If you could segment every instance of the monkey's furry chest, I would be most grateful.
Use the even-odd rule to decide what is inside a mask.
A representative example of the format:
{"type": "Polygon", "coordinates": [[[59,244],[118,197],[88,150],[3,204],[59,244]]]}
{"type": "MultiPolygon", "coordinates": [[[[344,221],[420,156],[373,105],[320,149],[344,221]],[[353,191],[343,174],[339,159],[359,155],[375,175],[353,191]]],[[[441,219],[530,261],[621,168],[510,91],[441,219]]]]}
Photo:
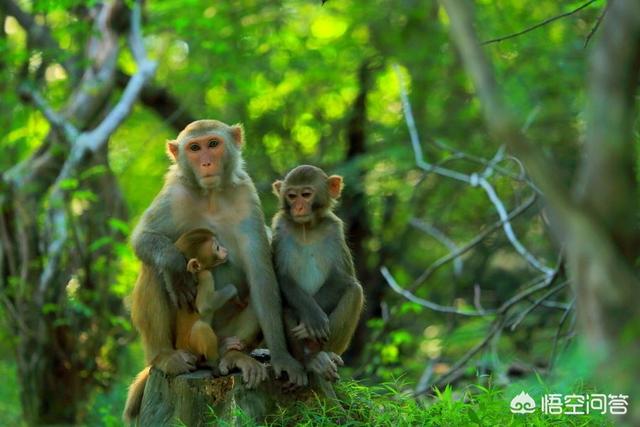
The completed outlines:
{"type": "Polygon", "coordinates": [[[322,286],[325,282],[331,269],[331,259],[335,256],[323,241],[318,241],[311,243],[302,244],[290,239],[288,243],[291,247],[286,251],[289,255],[285,265],[286,271],[297,283],[304,290],[311,295],[314,295],[322,286]]]}

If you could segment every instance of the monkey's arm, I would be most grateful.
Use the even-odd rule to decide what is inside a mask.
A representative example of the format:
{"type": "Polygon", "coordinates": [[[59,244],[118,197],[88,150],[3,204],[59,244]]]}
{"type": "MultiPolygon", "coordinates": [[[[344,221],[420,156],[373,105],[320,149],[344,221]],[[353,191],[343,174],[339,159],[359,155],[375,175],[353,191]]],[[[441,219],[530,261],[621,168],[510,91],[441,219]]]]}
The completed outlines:
{"type": "Polygon", "coordinates": [[[278,278],[281,290],[288,304],[293,307],[298,317],[310,334],[309,338],[320,340],[324,340],[328,339],[330,329],[329,318],[312,296],[303,289],[287,274],[280,274],[278,278]]]}
{"type": "Polygon", "coordinates": [[[187,272],[187,259],[178,251],[170,237],[172,225],[170,207],[164,199],[168,196],[161,194],[158,198],[145,213],[133,233],[131,242],[136,256],[145,264],[151,267],[155,271],[162,273],[164,284],[172,302],[179,307],[188,307],[193,310],[196,293],[196,288],[192,275],[187,272]]]}

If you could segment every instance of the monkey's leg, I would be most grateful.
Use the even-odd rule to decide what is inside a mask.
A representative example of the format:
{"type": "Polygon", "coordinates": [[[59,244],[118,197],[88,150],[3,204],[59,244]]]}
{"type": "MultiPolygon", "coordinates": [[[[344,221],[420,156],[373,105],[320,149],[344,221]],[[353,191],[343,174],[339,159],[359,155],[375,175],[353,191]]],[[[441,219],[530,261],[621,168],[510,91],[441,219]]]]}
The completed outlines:
{"type": "Polygon", "coordinates": [[[188,350],[194,350],[190,343],[191,343],[191,337],[194,325],[200,318],[198,314],[199,313],[191,312],[185,309],[178,309],[176,315],[176,342],[175,346],[177,349],[188,350]]]}
{"type": "Polygon", "coordinates": [[[152,272],[148,266],[144,264],[132,295],[132,322],[141,334],[147,364],[156,359],[159,354],[173,349],[173,340],[172,325],[176,310],[171,307],[164,289],[157,275],[152,272]]]}
{"type": "Polygon", "coordinates": [[[176,310],[170,303],[159,277],[151,271],[149,267],[143,265],[141,273],[132,296],[132,321],[141,334],[147,364],[155,366],[166,373],[175,374],[183,373],[195,368],[195,356],[183,350],[176,351],[174,347],[174,338],[176,310]]]}
{"type": "Polygon", "coordinates": [[[302,362],[304,361],[305,354],[304,349],[304,345],[303,341],[297,338],[294,334],[292,330],[297,326],[297,320],[292,310],[286,307],[283,311],[284,324],[285,328],[285,333],[290,351],[293,357],[302,362]]]}
{"type": "Polygon", "coordinates": [[[346,350],[357,326],[363,304],[364,299],[362,287],[357,282],[349,285],[343,296],[329,316],[330,322],[330,334],[329,339],[324,346],[325,350],[340,355],[346,350]]]}
{"type": "Polygon", "coordinates": [[[255,311],[252,306],[251,301],[245,308],[236,315],[227,323],[216,328],[216,330],[220,336],[225,337],[235,336],[243,342],[247,348],[252,349],[257,345],[257,338],[260,332],[260,326],[255,311]]]}
{"type": "Polygon", "coordinates": [[[218,339],[210,325],[201,320],[197,320],[192,326],[189,342],[189,346],[191,351],[200,356],[203,356],[207,361],[214,362],[218,360],[218,339]]]}

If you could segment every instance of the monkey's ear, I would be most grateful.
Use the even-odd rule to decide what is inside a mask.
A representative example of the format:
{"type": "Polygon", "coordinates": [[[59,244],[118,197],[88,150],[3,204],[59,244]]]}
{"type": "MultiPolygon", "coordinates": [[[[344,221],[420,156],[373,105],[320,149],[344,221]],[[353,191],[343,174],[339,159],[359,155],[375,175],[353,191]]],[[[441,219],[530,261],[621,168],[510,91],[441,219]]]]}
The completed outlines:
{"type": "Polygon", "coordinates": [[[275,180],[272,185],[272,189],[274,194],[279,197],[281,193],[281,189],[283,182],[280,180],[275,180]]]}
{"type": "Polygon", "coordinates": [[[336,199],[340,197],[344,185],[343,182],[343,178],[338,175],[333,175],[328,177],[327,182],[328,186],[329,194],[331,198],[336,199]]]}
{"type": "Polygon", "coordinates": [[[178,158],[179,146],[178,142],[175,140],[168,140],[167,143],[166,151],[169,158],[174,162],[176,162],[178,158]]]}
{"type": "Polygon", "coordinates": [[[243,125],[239,123],[232,126],[231,127],[231,134],[233,138],[235,144],[238,148],[242,148],[244,144],[244,132],[243,125]]]}
{"type": "Polygon", "coordinates": [[[202,267],[199,261],[195,258],[190,258],[187,264],[187,271],[191,273],[196,273],[200,271],[202,267]]]}

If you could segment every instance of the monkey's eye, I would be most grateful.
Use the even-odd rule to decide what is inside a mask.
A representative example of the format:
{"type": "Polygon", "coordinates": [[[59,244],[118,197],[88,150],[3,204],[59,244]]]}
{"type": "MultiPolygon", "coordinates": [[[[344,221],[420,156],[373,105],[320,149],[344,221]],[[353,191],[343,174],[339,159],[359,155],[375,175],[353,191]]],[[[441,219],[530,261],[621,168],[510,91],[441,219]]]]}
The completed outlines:
{"type": "Polygon", "coordinates": [[[290,200],[294,200],[296,198],[296,194],[294,193],[289,193],[288,192],[287,197],[290,200]]]}
{"type": "Polygon", "coordinates": [[[313,193],[310,191],[303,191],[302,193],[302,197],[306,199],[309,199],[312,195],[313,193]]]}
{"type": "Polygon", "coordinates": [[[218,146],[219,145],[219,141],[215,139],[213,139],[208,142],[208,146],[211,148],[214,148],[218,146]]]}
{"type": "Polygon", "coordinates": [[[200,149],[200,145],[198,144],[191,144],[189,147],[190,151],[199,151],[200,149]]]}

